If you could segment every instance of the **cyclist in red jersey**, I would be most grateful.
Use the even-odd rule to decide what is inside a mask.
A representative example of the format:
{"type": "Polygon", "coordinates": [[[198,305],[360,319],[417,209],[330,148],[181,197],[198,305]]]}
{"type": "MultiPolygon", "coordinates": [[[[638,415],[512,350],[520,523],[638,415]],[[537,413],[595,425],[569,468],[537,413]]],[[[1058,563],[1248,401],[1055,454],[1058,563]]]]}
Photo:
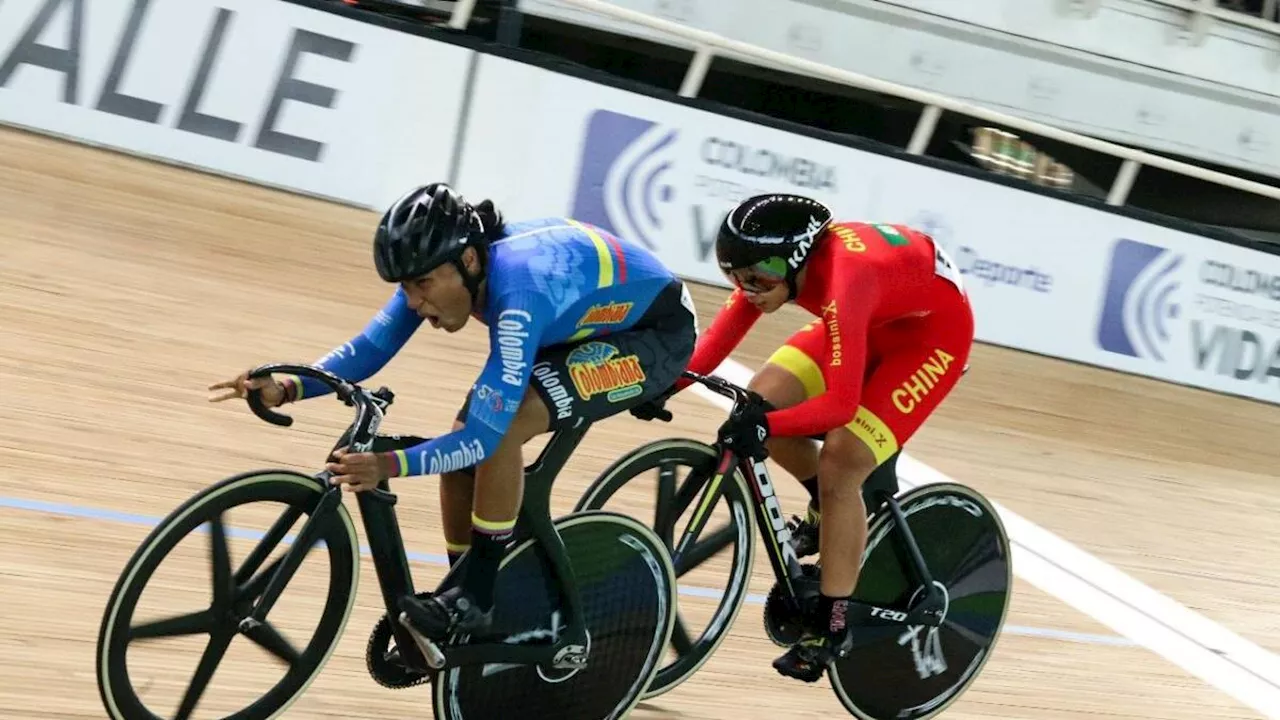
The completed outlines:
{"type": "Polygon", "coordinates": [[[768,456],[806,485],[812,499],[805,520],[793,519],[793,545],[799,557],[818,551],[822,559],[820,598],[810,633],[772,664],[781,674],[808,682],[818,681],[827,665],[850,648],[845,619],[847,600],[854,592],[867,537],[867,509],[863,487],[870,476],[896,490],[895,462],[900,449],[954,386],[965,369],[975,331],[972,312],[956,266],[930,237],[906,226],[833,221],[829,209],[817,201],[796,195],[772,194],[747,198],[724,219],[715,245],[720,268],[736,287],[698,343],[688,369],[706,375],[722,362],[760,316],[793,301],[817,317],[786,340],[748,384],[762,399],[738,421],[730,420],[720,429],[720,438],[756,460],[768,456]],[[823,440],[820,450],[811,439],[823,440]]]}

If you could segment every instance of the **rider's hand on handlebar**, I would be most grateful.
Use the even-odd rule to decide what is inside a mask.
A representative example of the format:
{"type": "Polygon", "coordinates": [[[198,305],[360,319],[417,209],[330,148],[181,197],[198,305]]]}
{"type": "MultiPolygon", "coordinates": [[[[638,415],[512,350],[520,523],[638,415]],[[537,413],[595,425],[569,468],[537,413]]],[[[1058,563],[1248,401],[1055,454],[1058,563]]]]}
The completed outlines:
{"type": "Polygon", "coordinates": [[[629,411],[634,417],[646,421],[658,419],[668,423],[674,418],[670,411],[665,409],[665,403],[677,391],[674,386],[656,397],[632,407],[629,411]]]}
{"type": "Polygon", "coordinates": [[[222,394],[209,398],[209,402],[220,402],[231,399],[244,399],[252,388],[260,390],[263,402],[269,409],[283,405],[287,398],[286,390],[283,385],[272,378],[256,378],[249,380],[247,370],[232,380],[219,382],[209,386],[208,390],[228,390],[222,394]]]}
{"type": "Polygon", "coordinates": [[[663,406],[663,402],[662,398],[657,398],[640,404],[631,408],[629,412],[636,418],[647,421],[658,419],[669,421],[671,417],[670,411],[666,410],[663,406]]]}
{"type": "Polygon", "coordinates": [[[352,453],[347,446],[335,450],[332,461],[326,465],[326,469],[331,473],[330,484],[341,487],[348,492],[357,492],[376,489],[380,483],[396,471],[399,462],[389,453],[352,453]]]}
{"type": "Polygon", "coordinates": [[[746,401],[740,404],[718,431],[718,441],[724,446],[736,451],[740,457],[762,460],[769,456],[765,443],[772,434],[766,415],[774,407],[755,392],[748,391],[746,401]]]}

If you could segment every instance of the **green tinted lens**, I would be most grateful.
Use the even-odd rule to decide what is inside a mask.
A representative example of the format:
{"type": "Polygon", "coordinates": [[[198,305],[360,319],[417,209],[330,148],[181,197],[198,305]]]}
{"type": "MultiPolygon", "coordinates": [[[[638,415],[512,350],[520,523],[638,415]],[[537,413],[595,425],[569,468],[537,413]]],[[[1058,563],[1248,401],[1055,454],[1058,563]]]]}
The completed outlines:
{"type": "Polygon", "coordinates": [[[752,268],[758,272],[772,275],[781,278],[786,276],[786,259],[778,257],[773,257],[760,262],[752,268]]]}

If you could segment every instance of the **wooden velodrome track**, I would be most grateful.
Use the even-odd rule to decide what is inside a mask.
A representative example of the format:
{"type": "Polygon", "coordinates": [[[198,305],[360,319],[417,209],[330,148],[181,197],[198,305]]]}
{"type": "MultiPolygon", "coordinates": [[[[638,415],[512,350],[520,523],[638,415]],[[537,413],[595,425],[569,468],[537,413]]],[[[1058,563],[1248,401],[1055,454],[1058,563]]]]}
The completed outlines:
{"type": "MultiPolygon", "coordinates": [[[[1,130],[0,146],[0,545],[0,718],[101,718],[92,658],[103,605],[122,565],[154,522],[208,482],[263,465],[313,470],[349,415],[330,398],[292,408],[298,424],[287,430],[262,424],[241,404],[209,405],[205,386],[262,361],[311,361],[358,330],[389,293],[371,270],[367,247],[373,214],[10,130],[1,130]]],[[[909,448],[915,456],[1273,653],[1280,650],[1277,609],[1280,494],[1269,471],[1276,466],[1275,408],[987,346],[977,347],[969,376],[909,448]]],[[[979,681],[947,718],[1257,718],[1260,714],[1146,648],[1124,640],[1093,619],[1019,579],[1003,639],[979,681]]],[[[686,685],[637,709],[640,718],[811,718],[844,716],[825,681],[813,687],[781,679],[768,665],[778,651],[762,637],[759,604],[747,604],[719,653],[686,685]]],[[[476,324],[453,336],[424,329],[377,379],[398,393],[385,430],[435,434],[444,430],[483,359],[484,333],[476,324]]],[[[430,715],[428,690],[382,690],[366,676],[363,657],[367,632],[380,613],[372,566],[365,557],[356,612],[328,667],[287,718],[418,718],[430,715]]],[[[674,401],[675,423],[644,423],[624,415],[596,426],[557,483],[556,511],[567,511],[588,481],[619,454],[646,440],[675,435],[708,438],[723,412],[688,392],[674,401]]],[[[427,587],[442,574],[436,487],[431,477],[399,482],[401,520],[419,584],[427,587]]],[[[153,593],[154,608],[191,611],[207,600],[207,565],[198,543],[153,593]]],[[[734,357],[753,368],[802,320],[799,312],[768,318],[734,357]]],[[[253,686],[263,657],[249,647],[218,671],[214,688],[253,686]]],[[[151,667],[195,668],[197,645],[147,660],[151,667]]],[[[694,293],[705,325],[723,297],[723,290],[703,288],[694,293]]],[[[800,487],[780,475],[779,490],[790,512],[802,508],[800,487]]],[[[767,563],[758,557],[754,593],[768,592],[767,563]]],[[[170,673],[154,673],[156,694],[170,693],[170,673]]],[[[297,612],[308,610],[304,584],[297,612]]]]}

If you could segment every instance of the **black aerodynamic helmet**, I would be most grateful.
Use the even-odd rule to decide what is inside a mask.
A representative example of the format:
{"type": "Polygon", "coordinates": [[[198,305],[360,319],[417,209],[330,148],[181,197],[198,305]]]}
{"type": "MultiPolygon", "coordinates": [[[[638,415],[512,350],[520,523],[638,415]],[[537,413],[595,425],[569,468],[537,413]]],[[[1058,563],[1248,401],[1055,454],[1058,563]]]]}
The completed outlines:
{"type": "Polygon", "coordinates": [[[375,264],[380,277],[387,282],[401,282],[419,277],[446,263],[454,263],[475,299],[480,279],[467,274],[462,261],[462,254],[467,247],[474,247],[484,261],[487,242],[485,230],[480,213],[452,188],[444,183],[432,183],[414,188],[400,197],[384,213],[376,230],[373,247],[375,264]]]}
{"type": "Polygon", "coordinates": [[[776,193],[753,196],[741,202],[727,214],[722,223],[716,241],[716,256],[722,272],[752,267],[781,276],[786,280],[792,297],[796,294],[795,279],[832,220],[832,213],[826,205],[814,199],[797,195],[776,193]]]}

